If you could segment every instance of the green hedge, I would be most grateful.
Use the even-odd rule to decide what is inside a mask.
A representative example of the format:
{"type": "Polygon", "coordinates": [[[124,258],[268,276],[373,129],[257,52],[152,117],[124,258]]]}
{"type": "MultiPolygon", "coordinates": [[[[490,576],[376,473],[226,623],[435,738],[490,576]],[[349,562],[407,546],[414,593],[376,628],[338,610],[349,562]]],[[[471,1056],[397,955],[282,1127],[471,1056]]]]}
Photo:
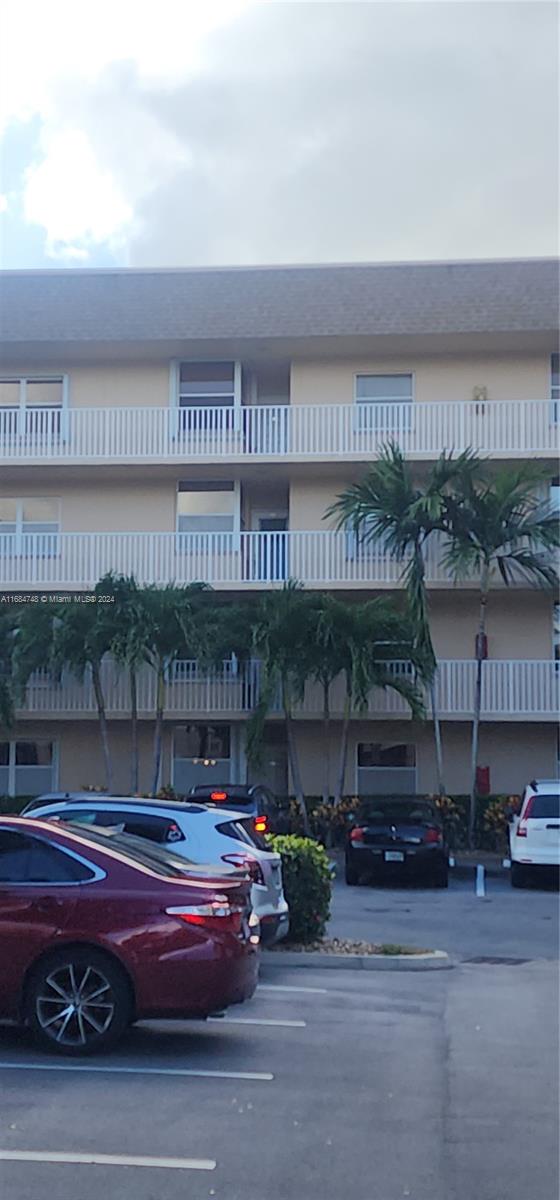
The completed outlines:
{"type": "Polygon", "coordinates": [[[267,841],[271,848],[281,855],[284,892],[290,911],[290,922],[289,941],[300,943],[313,942],[323,936],[330,914],[331,876],[328,857],[324,849],[311,839],[290,835],[267,835],[267,841]]]}
{"type": "MultiPolygon", "coordinates": [[[[346,796],[336,808],[331,801],[327,807],[319,796],[306,796],[306,803],[312,837],[327,846],[343,846],[348,823],[361,802],[377,798],[368,796],[346,796]]],[[[504,795],[491,794],[477,797],[475,828],[475,848],[502,852],[507,844],[507,824],[506,813],[514,798],[504,795]]],[[[470,800],[468,795],[454,795],[441,798],[433,796],[426,797],[436,803],[440,810],[449,843],[452,849],[460,850],[466,848],[468,843],[468,817],[470,800]]],[[[303,824],[299,807],[293,797],[280,797],[279,802],[279,814],[274,823],[274,832],[299,835],[303,834],[303,824]]]]}
{"type": "Polygon", "coordinates": [[[0,795],[0,814],[16,815],[36,796],[32,795],[12,797],[5,795],[0,795]]]}

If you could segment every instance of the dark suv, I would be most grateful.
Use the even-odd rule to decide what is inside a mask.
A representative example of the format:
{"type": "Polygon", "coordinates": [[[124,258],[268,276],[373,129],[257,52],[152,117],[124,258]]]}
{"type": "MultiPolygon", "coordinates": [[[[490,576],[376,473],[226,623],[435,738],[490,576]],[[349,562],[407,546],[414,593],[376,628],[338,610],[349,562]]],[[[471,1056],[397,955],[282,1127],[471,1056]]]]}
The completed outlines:
{"type": "Polygon", "coordinates": [[[264,785],[216,784],[195,785],[188,794],[199,802],[207,806],[223,807],[231,811],[236,811],[246,817],[253,818],[254,832],[263,834],[276,828],[279,810],[275,795],[264,785]]]}
{"type": "Polygon", "coordinates": [[[354,816],[346,837],[345,854],[345,878],[348,885],[357,885],[364,876],[409,878],[421,876],[434,887],[448,887],[448,849],[440,816],[434,804],[421,797],[393,798],[374,797],[363,801],[354,816]]]}

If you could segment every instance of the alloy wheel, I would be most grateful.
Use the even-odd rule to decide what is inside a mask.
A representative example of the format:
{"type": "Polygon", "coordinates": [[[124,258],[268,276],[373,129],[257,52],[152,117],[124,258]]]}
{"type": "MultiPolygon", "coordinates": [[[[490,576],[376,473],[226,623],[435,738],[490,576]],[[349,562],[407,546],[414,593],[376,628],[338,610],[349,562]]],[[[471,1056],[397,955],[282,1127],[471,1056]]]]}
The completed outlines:
{"type": "Polygon", "coordinates": [[[82,1048],[104,1035],[110,1027],[115,1015],[116,1001],[112,986],[100,967],[70,961],[57,966],[45,977],[35,999],[36,1019],[42,1034],[60,1046],[82,1048]]]}

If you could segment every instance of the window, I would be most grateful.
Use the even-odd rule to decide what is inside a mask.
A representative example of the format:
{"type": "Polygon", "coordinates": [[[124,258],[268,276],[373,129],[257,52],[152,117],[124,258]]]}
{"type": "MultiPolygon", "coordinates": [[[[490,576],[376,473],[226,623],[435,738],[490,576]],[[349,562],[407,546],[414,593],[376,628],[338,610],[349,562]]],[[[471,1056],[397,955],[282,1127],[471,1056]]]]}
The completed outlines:
{"type": "Polygon", "coordinates": [[[175,756],[199,761],[220,760],[227,760],[230,756],[230,726],[226,725],[190,724],[175,731],[175,737],[174,748],[175,756]]]}
{"type": "Polygon", "coordinates": [[[555,477],[551,480],[549,492],[549,503],[553,510],[560,514],[560,477],[555,477]]]}
{"type": "Polygon", "coordinates": [[[61,415],[65,398],[65,378],[61,376],[38,376],[34,377],[0,377],[0,436],[23,438],[27,441],[59,436],[61,431],[61,415]]]}
{"type": "Polygon", "coordinates": [[[6,830],[0,830],[0,882],[25,883],[74,883],[86,881],[95,877],[95,871],[82,862],[62,850],[50,845],[41,839],[6,830]]]}
{"type": "Polygon", "coordinates": [[[389,795],[410,794],[416,792],[416,756],[414,744],[396,743],[359,743],[357,747],[357,774],[359,795],[376,795],[384,793],[389,795]]]}
{"type": "Polygon", "coordinates": [[[552,419],[554,423],[560,422],[560,353],[554,353],[551,357],[551,389],[552,411],[552,419]]]}
{"type": "Polygon", "coordinates": [[[52,742],[39,740],[0,741],[0,795],[21,796],[36,795],[54,790],[55,763],[56,761],[55,746],[52,742]]]}
{"type": "Polygon", "coordinates": [[[176,821],[170,818],[160,817],[153,814],[112,810],[100,810],[84,812],[80,810],[65,810],[57,815],[62,820],[73,823],[85,823],[108,828],[118,827],[122,832],[162,844],[186,840],[176,821]]]}
{"type": "Polygon", "coordinates": [[[240,365],[232,361],[224,362],[183,362],[179,364],[178,392],[179,422],[180,433],[199,433],[210,434],[220,431],[233,429],[234,425],[235,409],[239,407],[241,399],[241,372],[240,365]]]}
{"type": "Polygon", "coordinates": [[[359,373],[355,379],[355,398],[358,410],[357,415],[357,430],[361,433],[373,432],[378,436],[389,435],[398,438],[399,433],[409,431],[411,421],[411,411],[410,406],[413,400],[413,374],[368,375],[359,373]]]}
{"type": "Polygon", "coordinates": [[[177,529],[179,533],[233,533],[239,526],[238,516],[239,508],[239,492],[234,482],[180,482],[178,486],[177,507],[177,529]]]}
{"type": "Polygon", "coordinates": [[[379,375],[364,375],[358,374],[356,378],[356,402],[364,404],[380,403],[387,404],[392,404],[400,402],[413,402],[413,374],[379,375]]]}
{"type": "Polygon", "coordinates": [[[172,783],[178,795],[187,795],[195,785],[217,784],[222,785],[229,783],[231,766],[231,745],[230,726],[226,724],[193,723],[176,729],[174,733],[172,773],[172,783]]]}
{"type": "Polygon", "coordinates": [[[16,498],[2,497],[0,501],[0,556],[32,556],[50,557],[58,555],[58,539],[60,520],[60,503],[58,499],[34,497],[28,498],[16,498]]]}

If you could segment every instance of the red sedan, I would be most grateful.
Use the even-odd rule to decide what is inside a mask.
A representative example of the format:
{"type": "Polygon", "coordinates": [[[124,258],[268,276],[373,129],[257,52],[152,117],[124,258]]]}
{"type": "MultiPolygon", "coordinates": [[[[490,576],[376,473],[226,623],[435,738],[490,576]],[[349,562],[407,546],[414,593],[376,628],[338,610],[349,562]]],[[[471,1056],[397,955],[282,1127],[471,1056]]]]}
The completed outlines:
{"type": "Polygon", "coordinates": [[[87,1054],[110,1047],[132,1021],[147,1018],[201,1018],[251,997],[255,989],[258,969],[258,928],[250,906],[250,881],[191,869],[165,851],[143,842],[134,844],[121,835],[77,832],[66,826],[14,817],[1,817],[0,828],[0,1017],[27,1022],[41,1046],[65,1054],[87,1054]]]}

